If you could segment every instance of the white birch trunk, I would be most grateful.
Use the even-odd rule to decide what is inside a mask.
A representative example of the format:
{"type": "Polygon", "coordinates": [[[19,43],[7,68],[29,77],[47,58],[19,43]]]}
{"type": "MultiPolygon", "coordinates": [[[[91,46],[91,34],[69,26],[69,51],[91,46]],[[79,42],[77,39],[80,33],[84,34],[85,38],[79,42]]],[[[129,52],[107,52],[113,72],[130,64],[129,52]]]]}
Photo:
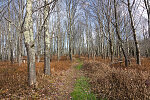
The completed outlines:
{"type": "MultiPolygon", "coordinates": [[[[50,38],[49,40],[50,36],[49,31],[48,32],[49,28],[48,25],[49,27],[49,16],[47,20],[46,18],[48,14],[48,7],[47,5],[44,9],[44,19],[46,19],[46,21],[44,29],[44,74],[46,75],[50,75],[50,38]]],[[[48,2],[48,0],[45,0],[45,6],[48,2]]]]}
{"type": "Polygon", "coordinates": [[[33,32],[33,27],[32,12],[32,0],[27,0],[26,13],[27,13],[25,21],[25,27],[26,31],[24,33],[25,40],[25,44],[26,48],[28,61],[27,60],[28,66],[28,85],[32,85],[36,83],[36,77],[35,62],[35,54],[34,45],[33,40],[34,42],[33,35],[34,35],[33,32]]]}

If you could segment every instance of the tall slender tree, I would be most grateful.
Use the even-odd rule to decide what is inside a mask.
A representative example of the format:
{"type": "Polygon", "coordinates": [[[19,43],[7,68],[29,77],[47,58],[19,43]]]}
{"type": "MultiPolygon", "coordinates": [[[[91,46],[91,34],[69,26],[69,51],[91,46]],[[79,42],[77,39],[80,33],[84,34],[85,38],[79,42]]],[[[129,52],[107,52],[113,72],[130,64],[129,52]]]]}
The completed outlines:
{"type": "Polygon", "coordinates": [[[118,38],[121,49],[125,59],[125,65],[127,68],[128,64],[128,60],[127,56],[123,47],[123,43],[121,42],[123,42],[119,33],[118,22],[117,9],[117,5],[116,0],[114,0],[114,4],[115,16],[115,26],[116,34],[118,38]]]}
{"type": "Polygon", "coordinates": [[[45,0],[44,15],[44,19],[46,22],[45,21],[44,32],[44,74],[46,75],[50,75],[50,40],[49,37],[50,39],[49,28],[49,16],[48,18],[49,10],[49,6],[46,6],[46,5],[48,2],[48,0],[45,0]]]}
{"type": "MultiPolygon", "coordinates": [[[[140,50],[139,50],[139,44],[138,44],[137,37],[136,37],[136,30],[135,31],[134,20],[133,21],[132,8],[133,6],[131,7],[130,0],[127,0],[128,3],[128,12],[129,12],[130,22],[131,23],[131,29],[132,29],[133,39],[134,39],[135,48],[136,48],[136,62],[137,62],[137,64],[141,65],[141,60],[140,60],[140,50]]],[[[134,3],[134,1],[133,2],[134,3]]],[[[133,4],[132,5],[133,5],[133,4]]]]}
{"type": "Polygon", "coordinates": [[[27,57],[28,61],[27,59],[28,67],[28,84],[30,85],[34,85],[36,82],[36,77],[35,62],[35,47],[33,41],[34,43],[33,32],[33,26],[32,11],[32,0],[27,0],[26,3],[26,13],[25,24],[24,26],[26,30],[24,33],[25,40],[25,44],[27,53],[27,57]]]}
{"type": "Polygon", "coordinates": [[[148,32],[150,38],[150,1],[148,0],[144,0],[144,3],[146,8],[148,19],[148,32]]]}

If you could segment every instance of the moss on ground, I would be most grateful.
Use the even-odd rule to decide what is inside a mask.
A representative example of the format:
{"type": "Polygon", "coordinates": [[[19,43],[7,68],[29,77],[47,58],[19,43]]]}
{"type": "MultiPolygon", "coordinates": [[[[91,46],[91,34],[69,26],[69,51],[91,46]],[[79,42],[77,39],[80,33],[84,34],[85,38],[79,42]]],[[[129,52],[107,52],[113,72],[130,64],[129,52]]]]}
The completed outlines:
{"type": "Polygon", "coordinates": [[[96,100],[96,98],[94,94],[92,93],[91,93],[90,89],[90,85],[88,83],[88,79],[86,77],[82,77],[78,79],[77,79],[74,90],[71,94],[72,100],[96,100]]]}
{"type": "Polygon", "coordinates": [[[83,63],[80,63],[80,64],[76,66],[76,69],[80,70],[82,67],[83,63]]]}

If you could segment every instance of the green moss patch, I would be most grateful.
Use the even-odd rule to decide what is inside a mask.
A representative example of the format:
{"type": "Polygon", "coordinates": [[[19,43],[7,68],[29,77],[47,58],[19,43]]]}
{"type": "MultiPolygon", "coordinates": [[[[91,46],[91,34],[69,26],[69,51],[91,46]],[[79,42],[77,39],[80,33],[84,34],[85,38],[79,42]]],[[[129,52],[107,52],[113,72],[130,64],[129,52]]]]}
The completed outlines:
{"type": "Polygon", "coordinates": [[[80,70],[81,69],[83,64],[81,62],[80,64],[76,66],[76,69],[80,70]]]}
{"type": "Polygon", "coordinates": [[[88,79],[84,77],[80,77],[82,78],[77,79],[74,90],[71,94],[72,100],[96,100],[96,98],[94,94],[92,93],[91,93],[90,89],[90,85],[88,83],[88,79]]]}

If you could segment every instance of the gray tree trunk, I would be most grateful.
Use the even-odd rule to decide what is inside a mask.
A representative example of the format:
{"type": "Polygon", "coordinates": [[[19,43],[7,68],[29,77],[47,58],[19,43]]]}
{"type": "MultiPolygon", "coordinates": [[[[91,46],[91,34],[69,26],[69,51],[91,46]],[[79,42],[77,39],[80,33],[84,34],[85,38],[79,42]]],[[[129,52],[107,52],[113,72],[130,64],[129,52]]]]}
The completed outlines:
{"type": "Polygon", "coordinates": [[[38,35],[37,46],[37,62],[41,61],[40,60],[41,50],[41,34],[39,32],[39,28],[41,27],[42,23],[42,19],[41,14],[39,14],[40,18],[39,17],[40,21],[37,21],[37,31],[38,35]]]}
{"type": "Polygon", "coordinates": [[[4,31],[2,31],[2,38],[1,42],[2,46],[2,61],[4,61],[5,57],[5,51],[4,53],[5,49],[4,51],[5,46],[4,43],[4,31]]]}
{"type": "Polygon", "coordinates": [[[2,54],[1,50],[2,42],[1,38],[2,34],[1,35],[2,31],[2,27],[0,22],[0,60],[2,60],[2,54]]]}
{"type": "MultiPolygon", "coordinates": [[[[87,13],[85,13],[86,21],[86,38],[87,48],[88,58],[88,60],[90,56],[89,52],[90,54],[89,49],[89,39],[90,41],[89,34],[89,30],[88,21],[88,17],[87,13]]],[[[84,41],[83,40],[83,42],[84,42],[84,41]]]]}
{"type": "Polygon", "coordinates": [[[72,37],[70,33],[69,38],[69,55],[71,62],[72,60],[72,37]]]}
{"type": "MultiPolygon", "coordinates": [[[[13,63],[13,53],[12,55],[13,51],[12,53],[12,47],[11,34],[11,26],[9,21],[8,23],[8,45],[7,43],[8,47],[8,60],[12,62],[10,63],[13,63]]],[[[8,3],[8,19],[12,18],[10,16],[10,3],[8,3]]],[[[9,0],[7,1],[10,2],[9,0]]]]}
{"type": "Polygon", "coordinates": [[[150,1],[148,0],[144,0],[144,3],[147,11],[148,19],[148,29],[149,39],[150,37],[150,1]]]}
{"type": "Polygon", "coordinates": [[[150,37],[150,4],[149,6],[149,10],[147,11],[148,15],[148,29],[149,39],[150,37]]]}
{"type": "Polygon", "coordinates": [[[59,10],[60,12],[59,7],[57,4],[57,36],[58,34],[57,39],[57,59],[59,62],[60,56],[60,35],[59,37],[60,33],[60,17],[59,10]]]}
{"type": "Polygon", "coordinates": [[[110,18],[111,14],[111,8],[110,10],[111,6],[110,8],[111,4],[109,0],[108,2],[107,13],[106,17],[107,19],[107,23],[108,33],[109,41],[108,39],[109,45],[109,50],[111,58],[111,63],[113,60],[113,51],[112,38],[110,27],[111,17],[110,18]]]}
{"type": "MultiPolygon", "coordinates": [[[[21,56],[22,50],[21,52],[22,48],[22,36],[23,38],[22,33],[18,32],[18,37],[17,50],[17,62],[19,63],[19,67],[20,66],[22,62],[21,56]]],[[[21,3],[19,6],[19,12],[21,15],[20,14],[18,21],[19,19],[20,30],[21,28],[21,17],[23,17],[22,14],[21,3]]],[[[16,18],[18,17],[16,16],[15,16],[16,18]]],[[[19,0],[18,1],[19,3],[19,0]]],[[[15,6],[15,5],[14,4],[14,6],[15,6]]]]}
{"type": "Polygon", "coordinates": [[[139,46],[136,36],[136,31],[134,25],[132,13],[131,9],[130,5],[131,7],[130,2],[130,0],[128,0],[128,10],[130,18],[131,26],[133,34],[134,44],[135,42],[136,54],[136,63],[139,65],[141,65],[140,54],[139,46]]]}
{"type": "Polygon", "coordinates": [[[127,68],[128,64],[128,59],[124,49],[123,46],[122,40],[119,33],[118,28],[118,24],[117,11],[117,7],[116,0],[114,0],[114,4],[115,14],[115,24],[116,32],[118,39],[120,42],[120,46],[124,56],[125,60],[125,65],[127,68]]]}
{"type": "Polygon", "coordinates": [[[34,42],[33,35],[34,35],[33,32],[33,27],[32,12],[32,0],[27,0],[26,11],[27,15],[26,13],[25,26],[26,31],[24,32],[25,42],[26,49],[27,53],[27,56],[28,60],[27,58],[28,68],[28,85],[30,85],[30,86],[35,84],[36,82],[36,77],[35,62],[35,54],[34,45],[33,40],[34,42]]]}
{"type": "Polygon", "coordinates": [[[35,50],[34,46],[31,46],[27,41],[25,45],[26,45],[27,56],[28,70],[28,85],[30,85],[30,86],[35,84],[36,82],[36,76],[35,63],[35,52],[34,48],[35,50]]]}
{"type": "MultiPolygon", "coordinates": [[[[48,21],[49,23],[48,19],[49,21],[49,16],[47,20],[46,18],[47,16],[48,14],[48,10],[49,12],[48,8],[49,10],[48,6],[44,8],[44,21],[46,19],[46,21],[44,29],[44,74],[46,75],[50,75],[50,38],[49,40],[50,36],[48,29],[49,31],[49,26],[48,28],[49,24],[48,21]]],[[[48,2],[48,0],[45,0],[45,6],[48,2]]]]}

